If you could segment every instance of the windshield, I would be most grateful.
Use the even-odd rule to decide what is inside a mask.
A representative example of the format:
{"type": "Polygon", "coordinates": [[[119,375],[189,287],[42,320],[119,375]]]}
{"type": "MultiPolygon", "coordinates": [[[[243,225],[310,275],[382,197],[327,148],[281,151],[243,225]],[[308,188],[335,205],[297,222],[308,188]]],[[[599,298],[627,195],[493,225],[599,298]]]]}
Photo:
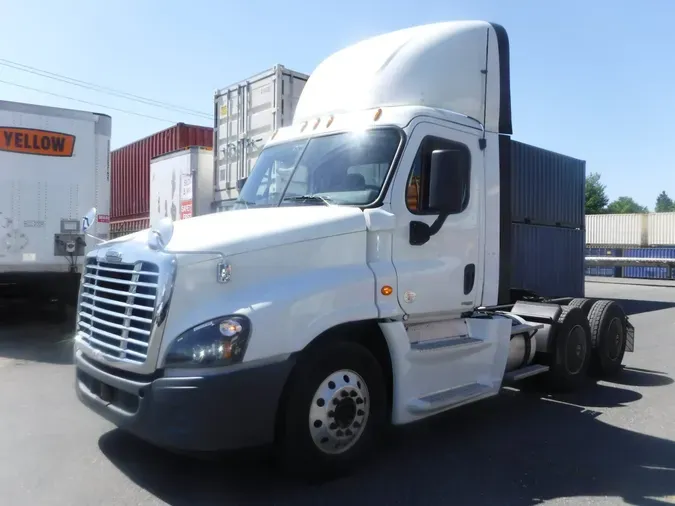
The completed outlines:
{"type": "Polygon", "coordinates": [[[287,142],[269,147],[263,150],[241,191],[236,207],[294,205],[310,203],[321,204],[369,205],[377,199],[401,141],[399,130],[388,128],[336,134],[287,142]]]}

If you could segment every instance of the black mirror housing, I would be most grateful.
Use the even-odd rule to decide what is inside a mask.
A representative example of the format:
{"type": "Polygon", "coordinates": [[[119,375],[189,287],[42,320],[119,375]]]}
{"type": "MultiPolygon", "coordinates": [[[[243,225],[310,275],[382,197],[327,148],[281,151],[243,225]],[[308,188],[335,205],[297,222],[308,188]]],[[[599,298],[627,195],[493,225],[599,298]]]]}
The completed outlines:
{"type": "Polygon", "coordinates": [[[244,185],[247,180],[246,176],[245,178],[239,179],[236,183],[236,190],[240,192],[244,186],[244,185]]]}
{"type": "Polygon", "coordinates": [[[469,163],[463,163],[461,150],[434,150],[431,155],[430,177],[429,184],[429,208],[442,214],[455,214],[464,210],[469,190],[469,163]]]}

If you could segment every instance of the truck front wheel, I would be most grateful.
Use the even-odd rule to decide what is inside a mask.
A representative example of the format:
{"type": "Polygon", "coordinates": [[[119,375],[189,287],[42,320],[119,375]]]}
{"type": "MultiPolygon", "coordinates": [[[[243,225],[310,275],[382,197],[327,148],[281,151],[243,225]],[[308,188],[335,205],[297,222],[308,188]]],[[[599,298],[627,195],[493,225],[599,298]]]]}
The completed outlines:
{"type": "Polygon", "coordinates": [[[386,390],[380,365],[373,355],[362,346],[352,343],[337,343],[324,346],[305,355],[298,362],[286,390],[287,394],[280,420],[279,447],[284,467],[289,473],[308,478],[327,478],[348,472],[362,462],[371,452],[377,435],[386,422],[387,403],[386,390]]]}

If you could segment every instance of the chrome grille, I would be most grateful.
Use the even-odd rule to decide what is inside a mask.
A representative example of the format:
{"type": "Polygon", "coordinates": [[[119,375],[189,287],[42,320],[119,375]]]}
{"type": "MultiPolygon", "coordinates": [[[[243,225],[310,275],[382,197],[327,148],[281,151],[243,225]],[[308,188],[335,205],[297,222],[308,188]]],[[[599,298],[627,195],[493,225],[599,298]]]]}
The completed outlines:
{"type": "Polygon", "coordinates": [[[93,257],[86,260],[78,310],[78,322],[77,337],[93,348],[114,359],[141,364],[145,362],[148,353],[158,290],[159,268],[156,264],[148,262],[124,263],[105,262],[93,257]]]}

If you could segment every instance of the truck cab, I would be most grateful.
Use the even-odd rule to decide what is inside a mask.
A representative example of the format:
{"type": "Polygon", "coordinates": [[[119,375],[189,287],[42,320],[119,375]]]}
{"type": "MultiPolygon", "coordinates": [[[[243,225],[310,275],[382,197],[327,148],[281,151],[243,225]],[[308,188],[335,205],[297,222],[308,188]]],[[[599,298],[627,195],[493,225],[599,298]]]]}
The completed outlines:
{"type": "Polygon", "coordinates": [[[386,424],[405,424],[498,394],[504,383],[542,374],[554,388],[571,389],[581,386],[589,370],[608,375],[618,372],[625,351],[633,350],[633,329],[620,307],[610,301],[534,297],[513,301],[510,282],[511,234],[508,152],[511,128],[508,40],[505,29],[490,22],[446,22],[411,28],[369,39],[330,56],[315,70],[303,90],[292,125],[278,130],[266,145],[241,190],[235,210],[173,222],[104,243],[88,256],[81,287],[75,351],[78,396],[85,404],[120,427],[162,447],[185,451],[211,451],[274,443],[286,469],[305,474],[340,472],[367,457],[386,424]]]}

